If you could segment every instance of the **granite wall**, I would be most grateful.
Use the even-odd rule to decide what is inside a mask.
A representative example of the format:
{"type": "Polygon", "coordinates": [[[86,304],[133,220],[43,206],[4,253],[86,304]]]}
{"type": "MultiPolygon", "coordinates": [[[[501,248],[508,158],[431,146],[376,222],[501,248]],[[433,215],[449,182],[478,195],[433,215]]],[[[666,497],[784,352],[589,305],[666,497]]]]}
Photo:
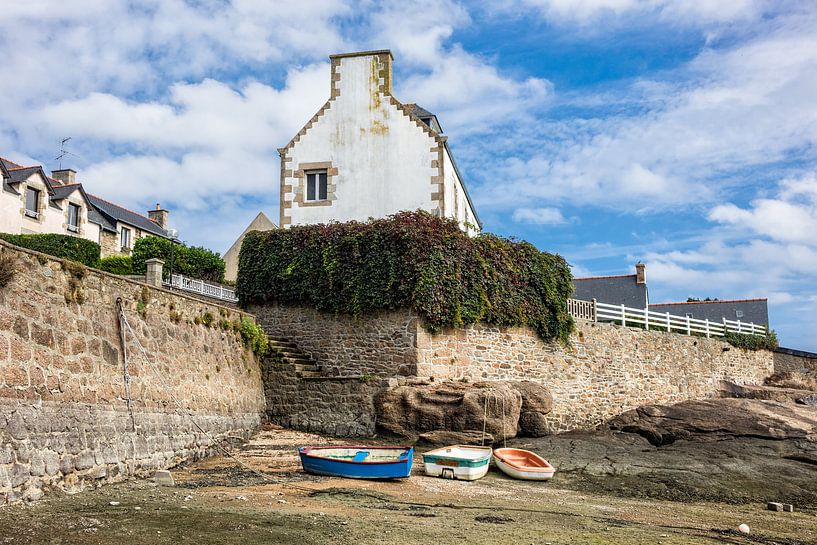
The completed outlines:
{"type": "Polygon", "coordinates": [[[218,324],[241,317],[238,311],[56,259],[0,242],[0,262],[7,256],[14,275],[0,290],[0,503],[39,498],[49,486],[71,492],[131,475],[146,475],[159,468],[165,468],[213,453],[214,442],[246,437],[260,424],[265,406],[259,364],[234,330],[221,328],[218,324]],[[129,332],[127,338],[131,407],[129,411],[124,378],[124,362],[116,302],[120,297],[128,320],[147,353],[146,361],[129,332]]]}

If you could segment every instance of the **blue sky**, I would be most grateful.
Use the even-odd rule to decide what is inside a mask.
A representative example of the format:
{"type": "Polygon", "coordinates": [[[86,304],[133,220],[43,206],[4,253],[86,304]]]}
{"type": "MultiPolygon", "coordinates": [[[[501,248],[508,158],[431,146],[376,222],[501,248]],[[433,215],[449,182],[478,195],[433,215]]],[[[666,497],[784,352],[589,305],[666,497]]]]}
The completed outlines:
{"type": "Polygon", "coordinates": [[[114,0],[32,1],[9,3],[0,13],[0,53],[4,60],[0,154],[13,160],[54,168],[60,137],[71,136],[72,166],[88,190],[142,211],[161,201],[184,240],[223,252],[260,209],[277,219],[277,148],[285,144],[328,97],[328,54],[387,47],[395,53],[395,96],[404,102],[415,102],[438,114],[487,230],[524,239],[567,257],[577,275],[630,273],[637,259],[646,262],[652,302],[701,297],[769,297],[772,324],[785,346],[817,351],[817,66],[817,9],[808,2],[744,0],[503,0],[484,3],[443,0],[422,2],[317,0],[289,2],[147,0],[135,6],[114,0]]]}

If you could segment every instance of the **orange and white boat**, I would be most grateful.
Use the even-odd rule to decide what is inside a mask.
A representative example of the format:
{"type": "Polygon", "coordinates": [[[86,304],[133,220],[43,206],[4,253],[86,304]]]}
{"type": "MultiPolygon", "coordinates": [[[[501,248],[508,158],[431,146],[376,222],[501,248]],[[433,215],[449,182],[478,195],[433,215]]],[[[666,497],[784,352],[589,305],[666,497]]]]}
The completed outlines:
{"type": "Polygon", "coordinates": [[[556,470],[549,462],[533,452],[521,449],[509,448],[500,448],[493,451],[493,458],[496,466],[502,471],[511,477],[524,480],[547,480],[553,477],[556,470]]]}

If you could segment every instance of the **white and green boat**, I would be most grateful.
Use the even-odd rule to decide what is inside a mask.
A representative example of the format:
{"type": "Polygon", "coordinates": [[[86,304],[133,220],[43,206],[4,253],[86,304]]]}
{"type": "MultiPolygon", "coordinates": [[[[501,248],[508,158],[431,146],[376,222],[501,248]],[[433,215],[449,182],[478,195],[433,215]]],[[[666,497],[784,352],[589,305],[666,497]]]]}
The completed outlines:
{"type": "Polygon", "coordinates": [[[426,474],[430,476],[435,476],[452,479],[465,480],[476,480],[482,478],[488,471],[492,454],[492,448],[462,445],[454,445],[430,451],[422,455],[426,474]]]}

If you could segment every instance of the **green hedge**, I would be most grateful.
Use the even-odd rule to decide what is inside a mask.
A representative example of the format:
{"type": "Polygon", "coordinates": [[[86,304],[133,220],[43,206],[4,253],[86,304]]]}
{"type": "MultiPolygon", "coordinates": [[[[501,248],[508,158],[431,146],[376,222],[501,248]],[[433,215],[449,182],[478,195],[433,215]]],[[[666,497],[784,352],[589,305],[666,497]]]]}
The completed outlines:
{"type": "Polygon", "coordinates": [[[117,255],[101,258],[98,263],[96,268],[111,273],[121,275],[129,275],[133,274],[133,265],[131,256],[117,255]]]}
{"type": "Polygon", "coordinates": [[[727,332],[724,336],[724,340],[735,347],[753,350],[775,350],[778,346],[778,341],[776,333],[771,329],[766,335],[754,335],[731,332],[727,332]]]}
{"type": "MultiPolygon", "coordinates": [[[[224,277],[225,265],[219,254],[202,247],[189,247],[183,244],[175,243],[173,251],[173,272],[197,279],[215,282],[222,282],[224,277]]],[[[166,277],[170,274],[171,252],[171,244],[169,240],[160,237],[148,236],[137,240],[134,246],[132,254],[133,274],[146,274],[146,260],[152,258],[162,259],[165,263],[163,270],[166,277]]]]}
{"type": "Polygon", "coordinates": [[[77,261],[89,267],[95,267],[100,257],[100,246],[96,243],[89,240],[69,235],[55,234],[16,234],[0,233],[0,238],[12,244],[61,258],[77,261]]]}
{"type": "Polygon", "coordinates": [[[470,238],[461,231],[453,220],[438,219],[424,212],[405,212],[386,219],[294,227],[290,229],[248,233],[241,248],[236,291],[243,305],[270,302],[310,306],[323,311],[361,316],[372,310],[411,308],[424,318],[425,326],[432,331],[480,322],[506,326],[525,325],[533,327],[544,339],[565,341],[573,327],[566,303],[572,292],[572,278],[567,264],[560,256],[538,251],[533,245],[489,235],[470,238]]]}

